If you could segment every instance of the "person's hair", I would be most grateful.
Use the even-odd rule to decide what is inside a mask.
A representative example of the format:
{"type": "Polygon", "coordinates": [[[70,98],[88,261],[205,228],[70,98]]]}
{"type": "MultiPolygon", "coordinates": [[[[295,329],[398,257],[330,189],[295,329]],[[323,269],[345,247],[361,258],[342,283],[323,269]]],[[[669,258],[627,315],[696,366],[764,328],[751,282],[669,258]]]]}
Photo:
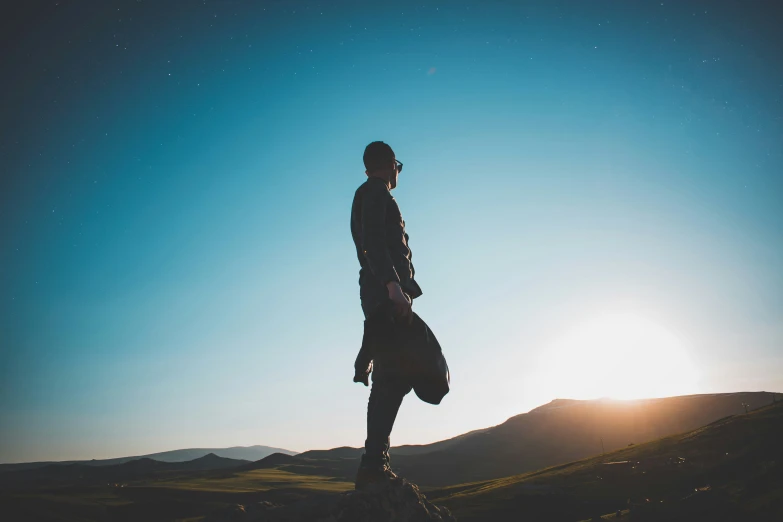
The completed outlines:
{"type": "Polygon", "coordinates": [[[366,146],[365,151],[364,150],[363,160],[366,170],[370,172],[384,167],[391,163],[395,156],[393,151],[390,146],[382,141],[375,141],[366,146]]]}

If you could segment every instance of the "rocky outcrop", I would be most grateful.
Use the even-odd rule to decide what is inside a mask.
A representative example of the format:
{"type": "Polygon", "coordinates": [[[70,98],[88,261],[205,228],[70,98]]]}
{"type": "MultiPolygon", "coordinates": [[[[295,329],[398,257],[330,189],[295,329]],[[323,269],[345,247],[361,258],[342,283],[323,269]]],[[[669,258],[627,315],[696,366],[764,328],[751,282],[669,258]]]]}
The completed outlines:
{"type": "Polygon", "coordinates": [[[372,486],[366,490],[343,493],[329,517],[324,518],[322,522],[426,522],[431,521],[456,522],[456,519],[447,508],[433,505],[419,490],[417,486],[404,479],[397,479],[372,486]]]}
{"type": "Polygon", "coordinates": [[[227,506],[206,519],[210,522],[412,522],[456,522],[456,519],[447,508],[436,506],[429,502],[416,485],[401,478],[373,485],[362,491],[351,491],[336,495],[318,495],[286,505],[278,505],[266,502],[256,504],[227,506]]]}

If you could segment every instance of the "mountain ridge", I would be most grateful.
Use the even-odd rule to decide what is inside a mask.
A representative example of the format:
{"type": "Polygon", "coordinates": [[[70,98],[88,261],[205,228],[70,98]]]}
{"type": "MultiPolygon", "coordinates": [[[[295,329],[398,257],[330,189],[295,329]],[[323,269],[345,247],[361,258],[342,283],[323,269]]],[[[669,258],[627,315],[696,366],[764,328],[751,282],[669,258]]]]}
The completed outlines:
{"type": "Polygon", "coordinates": [[[723,418],[696,429],[584,459],[512,476],[447,487],[427,493],[433,502],[443,503],[457,513],[463,522],[534,520],[578,520],[616,513],[626,516],[630,510],[632,520],[665,520],[674,522],[756,520],[780,520],[783,513],[783,448],[778,443],[783,432],[783,404],[778,402],[723,418]]]}
{"type": "MultiPolygon", "coordinates": [[[[427,445],[415,447],[415,453],[409,453],[411,446],[393,447],[390,451],[394,469],[418,484],[431,487],[484,480],[513,475],[579,459],[700,427],[732,414],[744,413],[743,403],[753,408],[771,403],[773,394],[768,392],[736,392],[713,394],[699,394],[628,401],[609,399],[583,400],[559,399],[510,418],[500,424],[427,445]]],[[[320,450],[298,454],[298,458],[331,459],[335,466],[347,470],[349,464],[339,464],[340,460],[360,458],[362,448],[341,447],[334,450],[320,450]]]]}
{"type": "MultiPolygon", "coordinates": [[[[766,392],[737,392],[733,393],[703,394],[626,401],[609,399],[584,400],[556,399],[522,414],[518,414],[495,426],[475,430],[431,444],[398,446],[391,449],[395,469],[420,484],[435,487],[512,475],[582,458],[696,428],[732,414],[742,412],[745,404],[755,407],[771,402],[773,394],[766,392]]],[[[108,466],[146,459],[158,462],[191,462],[188,466],[212,468],[243,466],[287,466],[300,472],[305,466],[322,474],[349,479],[364,449],[345,446],[326,450],[311,450],[299,453],[262,446],[234,447],[219,449],[192,448],[132,457],[99,460],[12,464],[0,465],[0,472],[75,464],[91,467],[108,466]],[[256,450],[250,459],[232,459],[224,455],[240,450],[256,450]],[[210,455],[212,460],[197,461],[210,455]],[[270,461],[262,462],[270,456],[275,456],[270,461]],[[220,463],[219,458],[231,459],[220,463]]],[[[147,463],[137,464],[138,469],[156,464],[147,463]]]]}
{"type": "Polygon", "coordinates": [[[237,460],[256,461],[264,458],[274,453],[282,453],[292,455],[297,453],[286,449],[259,445],[252,446],[233,446],[225,448],[186,448],[133,456],[120,457],[105,459],[72,460],[62,461],[42,461],[0,464],[0,472],[40,468],[51,465],[60,465],[81,464],[91,466],[110,466],[141,459],[148,458],[160,462],[186,462],[203,457],[211,453],[219,457],[237,460]]]}

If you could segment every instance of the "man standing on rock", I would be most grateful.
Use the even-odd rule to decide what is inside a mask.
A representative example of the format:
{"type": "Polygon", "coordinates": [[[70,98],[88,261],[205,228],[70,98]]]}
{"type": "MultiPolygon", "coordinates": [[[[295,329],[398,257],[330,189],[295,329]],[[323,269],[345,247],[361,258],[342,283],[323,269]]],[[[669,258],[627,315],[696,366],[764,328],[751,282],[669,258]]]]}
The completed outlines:
{"type": "MultiPolygon", "coordinates": [[[[351,210],[351,232],[361,267],[359,280],[361,305],[365,318],[365,343],[368,337],[368,325],[383,324],[378,318],[391,309],[393,321],[410,322],[413,316],[411,300],[423,294],[415,280],[405,223],[395,199],[390,193],[396,186],[402,166],[389,145],[381,141],[374,141],[365,148],[363,159],[368,179],[356,190],[351,210]]],[[[364,344],[357,359],[355,381],[368,385],[368,374],[372,369],[372,384],[367,413],[367,435],[364,454],[357,473],[355,487],[361,490],[365,485],[397,477],[390,468],[389,452],[391,431],[403,398],[413,389],[411,383],[387,361],[373,355],[364,344]]]]}

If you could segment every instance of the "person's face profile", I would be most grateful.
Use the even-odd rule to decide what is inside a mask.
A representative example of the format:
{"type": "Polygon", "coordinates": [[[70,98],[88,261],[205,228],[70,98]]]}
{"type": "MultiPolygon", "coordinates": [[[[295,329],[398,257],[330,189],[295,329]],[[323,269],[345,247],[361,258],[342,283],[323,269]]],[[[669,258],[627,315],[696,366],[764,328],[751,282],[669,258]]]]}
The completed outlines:
{"type": "Polygon", "coordinates": [[[396,158],[393,156],[387,167],[377,169],[373,172],[365,171],[368,176],[372,176],[374,175],[380,177],[388,182],[391,189],[395,188],[397,185],[398,177],[402,167],[401,163],[397,162],[396,158]]]}
{"type": "Polygon", "coordinates": [[[390,185],[392,189],[396,187],[397,185],[399,170],[397,167],[396,158],[392,158],[392,168],[390,178],[390,185]]]}

